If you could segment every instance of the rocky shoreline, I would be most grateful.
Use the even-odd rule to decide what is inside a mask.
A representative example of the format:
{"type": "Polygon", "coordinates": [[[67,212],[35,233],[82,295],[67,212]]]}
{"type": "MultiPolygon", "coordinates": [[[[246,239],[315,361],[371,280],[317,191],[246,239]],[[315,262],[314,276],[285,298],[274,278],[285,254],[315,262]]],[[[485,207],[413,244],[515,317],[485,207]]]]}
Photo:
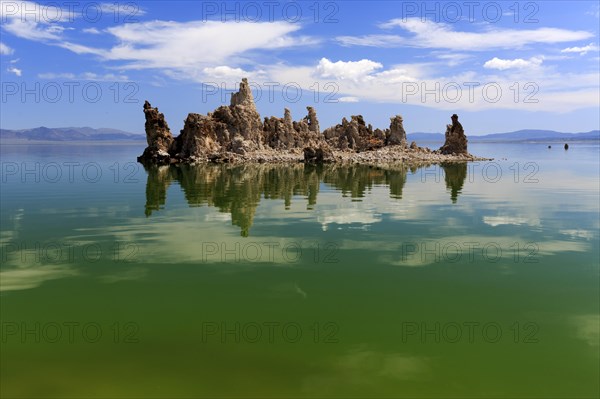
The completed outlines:
{"type": "Polygon", "coordinates": [[[261,121],[247,79],[242,79],[239,92],[232,94],[231,103],[205,115],[190,113],[178,137],[173,136],[163,115],[147,101],[144,105],[145,125],[148,146],[138,160],[144,164],[164,165],[182,163],[186,164],[207,162],[220,163],[356,163],[372,164],[389,163],[428,164],[454,162],[483,161],[488,159],[474,156],[467,152],[467,138],[456,114],[452,115],[452,124],[447,126],[444,146],[436,150],[418,146],[415,142],[407,146],[406,133],[403,127],[403,119],[399,114],[391,118],[390,127],[384,130],[367,125],[361,115],[352,116],[349,122],[345,117],[340,124],[320,131],[316,110],[307,106],[308,115],[299,121],[293,121],[289,109],[285,108],[283,118],[271,117],[261,121]]]}
{"type": "MultiPolygon", "coordinates": [[[[397,146],[393,146],[375,150],[363,152],[339,151],[333,150],[331,156],[322,163],[333,163],[350,164],[354,163],[365,164],[385,164],[402,163],[418,165],[425,164],[456,163],[475,161],[484,161],[493,160],[489,158],[479,157],[469,154],[446,155],[435,152],[427,148],[409,149],[397,146]]],[[[193,157],[179,161],[170,161],[169,164],[184,163],[192,164],[209,162],[214,163],[229,163],[233,164],[244,163],[282,163],[320,163],[318,162],[307,162],[303,150],[299,149],[280,151],[268,149],[263,149],[244,154],[239,154],[228,152],[211,154],[206,157],[193,157]]]]}

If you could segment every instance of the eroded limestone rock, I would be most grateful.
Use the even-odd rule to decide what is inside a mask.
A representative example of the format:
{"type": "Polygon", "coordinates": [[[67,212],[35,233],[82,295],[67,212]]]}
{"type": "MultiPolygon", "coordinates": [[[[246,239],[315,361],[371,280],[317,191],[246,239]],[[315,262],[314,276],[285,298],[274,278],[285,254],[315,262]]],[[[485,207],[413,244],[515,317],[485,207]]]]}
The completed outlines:
{"type": "Polygon", "coordinates": [[[304,162],[312,164],[320,164],[334,161],[334,155],[329,146],[325,145],[323,146],[315,147],[313,146],[304,148],[304,162]]]}
{"type": "Polygon", "coordinates": [[[342,119],[342,123],[327,129],[322,133],[331,147],[341,150],[349,149],[358,152],[376,149],[384,146],[385,142],[383,137],[387,134],[382,134],[381,130],[375,133],[371,125],[367,126],[362,115],[352,115],[350,122],[345,118],[342,119]]]}
{"type": "Polygon", "coordinates": [[[454,114],[451,116],[452,124],[447,126],[445,137],[445,143],[440,149],[441,154],[446,154],[444,155],[453,154],[468,154],[467,147],[467,143],[468,141],[463,128],[460,122],[458,122],[458,115],[454,114]]]}
{"type": "Polygon", "coordinates": [[[391,120],[389,132],[387,136],[387,145],[395,145],[406,146],[407,140],[405,131],[403,127],[403,118],[399,115],[390,118],[391,120]]]}
{"type": "Polygon", "coordinates": [[[319,124],[316,112],[313,107],[307,107],[308,115],[298,122],[292,120],[291,111],[285,107],[283,118],[272,117],[264,119],[263,128],[264,143],[271,148],[278,149],[287,149],[302,148],[308,146],[322,146],[326,145],[325,141],[320,132],[319,124]]]}
{"type": "Polygon", "coordinates": [[[240,88],[238,92],[232,94],[230,105],[229,107],[221,106],[212,114],[212,118],[219,122],[224,124],[228,134],[228,138],[233,144],[233,140],[238,136],[242,141],[241,145],[236,145],[237,151],[231,146],[224,150],[240,153],[257,150],[262,148],[262,136],[263,126],[260,115],[256,108],[250,87],[245,77],[240,84],[240,88]]]}
{"type": "MultiPolygon", "coordinates": [[[[179,136],[173,137],[162,113],[148,103],[144,103],[145,124],[148,146],[138,160],[143,163],[162,164],[184,162],[209,161],[226,163],[246,160],[264,162],[284,154],[301,157],[303,152],[305,162],[312,163],[327,162],[342,158],[341,154],[350,152],[357,153],[371,151],[366,158],[380,150],[397,159],[410,152],[431,152],[427,149],[418,147],[415,142],[408,148],[402,117],[398,114],[390,119],[390,126],[386,129],[373,129],[372,125],[366,123],[362,115],[351,116],[350,120],[343,118],[342,123],[321,132],[316,110],[309,105],[306,116],[294,122],[290,109],[285,108],[283,118],[271,117],[261,120],[247,79],[242,79],[238,92],[232,94],[230,104],[205,115],[189,113],[179,136]]],[[[433,154],[467,154],[467,140],[457,116],[452,115],[452,125],[448,125],[445,145],[433,154]]]]}
{"type": "Polygon", "coordinates": [[[174,140],[163,114],[159,112],[158,108],[153,108],[147,100],[143,106],[145,117],[145,128],[148,146],[140,157],[138,157],[138,161],[147,162],[157,164],[165,164],[170,163],[169,149],[174,140]]]}

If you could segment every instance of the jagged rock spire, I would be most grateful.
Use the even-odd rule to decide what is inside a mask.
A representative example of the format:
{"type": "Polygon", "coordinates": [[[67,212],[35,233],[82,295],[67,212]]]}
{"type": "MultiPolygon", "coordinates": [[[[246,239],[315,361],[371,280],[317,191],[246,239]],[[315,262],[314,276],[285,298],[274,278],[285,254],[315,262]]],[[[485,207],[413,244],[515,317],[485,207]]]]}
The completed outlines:
{"type": "Polygon", "coordinates": [[[391,118],[390,129],[389,134],[387,138],[387,145],[397,145],[406,146],[407,140],[405,131],[403,127],[403,119],[399,114],[391,118]]]}
{"type": "Polygon", "coordinates": [[[242,105],[250,107],[255,110],[256,109],[253,96],[247,78],[243,78],[239,86],[239,91],[235,93],[232,93],[231,97],[230,106],[242,105]]]}
{"type": "Polygon", "coordinates": [[[152,163],[169,163],[170,159],[169,150],[174,140],[163,114],[159,112],[158,108],[153,108],[149,102],[145,101],[143,108],[145,116],[145,129],[148,146],[145,150],[144,153],[138,160],[148,161],[152,163]]]}
{"type": "Polygon", "coordinates": [[[454,113],[451,117],[452,123],[451,125],[447,125],[445,136],[445,141],[444,145],[440,149],[441,154],[468,154],[467,147],[467,143],[468,141],[463,128],[460,122],[458,122],[458,115],[454,113]]]}

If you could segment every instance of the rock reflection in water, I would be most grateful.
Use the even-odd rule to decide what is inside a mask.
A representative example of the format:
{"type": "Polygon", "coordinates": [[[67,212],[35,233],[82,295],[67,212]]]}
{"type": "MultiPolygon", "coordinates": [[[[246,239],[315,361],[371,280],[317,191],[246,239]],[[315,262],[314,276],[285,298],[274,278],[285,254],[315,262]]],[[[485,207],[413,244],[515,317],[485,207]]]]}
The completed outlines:
{"type": "Polygon", "coordinates": [[[467,163],[447,163],[441,165],[444,172],[446,186],[451,192],[451,199],[453,203],[456,203],[458,198],[458,194],[462,192],[463,185],[467,176],[467,163]]]}
{"type": "MultiPolygon", "coordinates": [[[[344,197],[359,200],[376,186],[389,186],[391,199],[402,200],[403,190],[407,179],[408,167],[400,165],[382,167],[370,165],[312,165],[296,164],[292,165],[256,164],[233,165],[197,164],[199,165],[145,166],[147,176],[145,213],[148,217],[165,206],[167,189],[173,181],[178,182],[182,188],[187,203],[192,207],[205,205],[218,208],[220,212],[231,214],[232,224],[240,227],[242,236],[248,236],[256,211],[261,199],[283,200],[287,210],[294,196],[304,196],[307,202],[307,209],[311,210],[317,202],[321,182],[340,191],[344,197]]],[[[451,192],[451,200],[455,204],[467,175],[467,164],[462,164],[443,164],[446,186],[451,192]]],[[[419,167],[411,166],[411,173],[417,173],[419,167]]]]}

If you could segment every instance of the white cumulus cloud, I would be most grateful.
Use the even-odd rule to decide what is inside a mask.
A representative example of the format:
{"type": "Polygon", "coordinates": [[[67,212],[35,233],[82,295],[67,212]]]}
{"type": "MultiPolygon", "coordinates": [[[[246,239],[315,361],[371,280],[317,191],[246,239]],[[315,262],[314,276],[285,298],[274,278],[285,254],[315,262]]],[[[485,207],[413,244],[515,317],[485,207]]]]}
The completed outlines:
{"type": "Polygon", "coordinates": [[[241,80],[242,78],[247,77],[250,73],[240,68],[234,68],[227,66],[218,66],[216,67],[208,67],[203,69],[203,71],[207,76],[212,77],[218,79],[232,79],[241,80]]]}
{"type": "Polygon", "coordinates": [[[202,74],[198,74],[198,80],[201,80],[205,84],[219,87],[227,89],[235,89],[239,86],[239,82],[244,78],[250,78],[251,82],[256,79],[263,76],[264,71],[247,71],[241,68],[236,68],[228,66],[217,66],[215,67],[207,67],[202,70],[202,74]]]}
{"type": "Polygon", "coordinates": [[[580,47],[571,47],[561,50],[561,53],[579,53],[580,55],[584,55],[588,53],[589,52],[595,52],[599,51],[599,47],[593,43],[588,44],[588,45],[580,47]]]}
{"type": "Polygon", "coordinates": [[[484,63],[484,67],[490,69],[496,69],[501,70],[512,69],[514,68],[519,69],[532,68],[540,66],[543,62],[542,58],[533,57],[527,60],[519,58],[517,59],[502,59],[495,57],[493,59],[489,60],[484,63]]]}
{"type": "Polygon", "coordinates": [[[357,81],[368,77],[373,72],[383,67],[382,63],[375,62],[367,59],[363,59],[359,61],[342,61],[332,62],[326,58],[322,58],[319,63],[316,69],[320,77],[324,78],[347,79],[357,81]]]}

